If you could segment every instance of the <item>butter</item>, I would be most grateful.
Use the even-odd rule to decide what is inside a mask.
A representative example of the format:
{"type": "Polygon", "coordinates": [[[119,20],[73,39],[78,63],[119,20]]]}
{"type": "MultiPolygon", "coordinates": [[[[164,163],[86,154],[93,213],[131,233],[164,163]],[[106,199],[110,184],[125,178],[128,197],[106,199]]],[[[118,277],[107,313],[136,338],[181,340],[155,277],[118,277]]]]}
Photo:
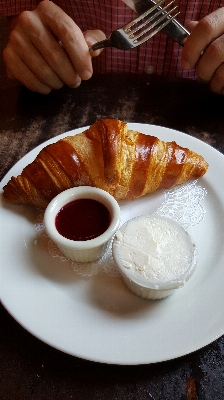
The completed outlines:
{"type": "Polygon", "coordinates": [[[158,288],[165,283],[174,284],[175,287],[182,286],[192,273],[195,266],[195,256],[196,248],[190,236],[181,225],[170,219],[158,216],[144,216],[131,219],[116,233],[113,246],[122,265],[123,269],[144,281],[151,282],[153,288],[158,288]]]}

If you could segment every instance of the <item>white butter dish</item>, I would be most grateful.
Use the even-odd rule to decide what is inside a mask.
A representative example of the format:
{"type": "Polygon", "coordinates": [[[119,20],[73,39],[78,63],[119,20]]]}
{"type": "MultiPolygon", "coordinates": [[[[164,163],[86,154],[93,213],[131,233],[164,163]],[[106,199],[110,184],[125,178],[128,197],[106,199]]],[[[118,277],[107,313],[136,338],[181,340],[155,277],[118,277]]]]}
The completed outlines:
{"type": "Polygon", "coordinates": [[[185,284],[194,272],[196,265],[196,247],[189,233],[179,224],[169,218],[159,216],[155,214],[151,216],[142,216],[134,218],[125,223],[116,233],[113,243],[112,250],[114,261],[125,283],[132,292],[141,297],[149,299],[160,299],[166,297],[185,284]]]}

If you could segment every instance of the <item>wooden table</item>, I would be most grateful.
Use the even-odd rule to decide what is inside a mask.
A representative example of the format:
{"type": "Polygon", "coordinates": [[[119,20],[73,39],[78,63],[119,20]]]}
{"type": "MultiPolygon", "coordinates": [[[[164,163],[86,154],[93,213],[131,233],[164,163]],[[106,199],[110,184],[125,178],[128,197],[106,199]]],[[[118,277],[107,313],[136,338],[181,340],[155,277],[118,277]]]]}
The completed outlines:
{"type": "MultiPolygon", "coordinates": [[[[102,117],[116,118],[126,121],[159,125],[179,130],[202,140],[214,147],[224,154],[224,97],[212,94],[206,84],[196,81],[173,79],[154,76],[118,76],[108,75],[103,77],[95,76],[88,82],[83,82],[79,89],[70,89],[65,87],[46,96],[39,95],[4,80],[0,94],[0,141],[1,145],[0,172],[1,178],[25,154],[44,141],[72,129],[88,125],[102,117]]],[[[63,400],[72,399],[79,400],[88,399],[167,400],[220,400],[224,398],[224,335],[206,347],[193,353],[174,360],[149,365],[123,366],[102,364],[80,359],[63,353],[38,340],[19,325],[1,305],[0,310],[0,399],[5,400],[63,400]]]]}

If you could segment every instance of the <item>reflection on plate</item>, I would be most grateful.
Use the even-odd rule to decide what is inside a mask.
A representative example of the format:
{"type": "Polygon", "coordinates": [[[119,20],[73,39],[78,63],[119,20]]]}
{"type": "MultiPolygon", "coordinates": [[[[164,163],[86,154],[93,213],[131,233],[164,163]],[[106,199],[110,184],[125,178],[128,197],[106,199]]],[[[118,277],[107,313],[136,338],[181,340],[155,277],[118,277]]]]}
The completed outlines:
{"type": "MultiPolygon", "coordinates": [[[[222,172],[224,168],[224,156],[213,148],[194,138],[179,132],[162,127],[138,124],[128,124],[131,129],[156,136],[165,141],[175,140],[179,144],[200,153],[209,164],[209,170],[199,182],[208,192],[203,204],[206,211],[204,219],[198,224],[189,228],[190,233],[196,242],[198,250],[198,266],[192,278],[185,286],[164,300],[152,301],[139,298],[130,292],[119,277],[110,276],[102,272],[90,277],[84,277],[74,272],[68,263],[62,263],[60,259],[52,257],[48,252],[44,238],[35,232],[34,224],[39,213],[33,207],[9,205],[1,196],[0,218],[1,222],[1,250],[0,254],[1,276],[1,301],[10,314],[27,330],[46,343],[69,354],[90,360],[108,363],[129,365],[151,363],[175,358],[192,352],[208,344],[219,337],[224,333],[224,293],[223,289],[224,275],[224,192],[222,172]]],[[[47,142],[30,152],[13,167],[1,182],[1,188],[6,184],[12,175],[17,176],[24,167],[34,159],[42,147],[64,136],[79,133],[83,128],[62,135],[47,142]]],[[[153,210],[162,192],[129,203],[131,215],[134,207],[137,213],[145,209],[153,210]]]]}

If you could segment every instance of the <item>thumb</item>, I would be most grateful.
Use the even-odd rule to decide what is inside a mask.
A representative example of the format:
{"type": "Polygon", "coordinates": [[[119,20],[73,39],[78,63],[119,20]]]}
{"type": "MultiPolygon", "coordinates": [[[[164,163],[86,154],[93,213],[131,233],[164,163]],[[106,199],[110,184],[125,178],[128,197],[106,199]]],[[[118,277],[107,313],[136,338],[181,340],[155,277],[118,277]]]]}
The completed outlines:
{"type": "MultiPolygon", "coordinates": [[[[191,51],[189,51],[189,47],[190,49],[192,48],[188,46],[189,40],[191,41],[191,35],[187,37],[184,43],[184,46],[181,58],[181,64],[182,68],[188,70],[192,67],[193,67],[192,63],[189,63],[189,58],[192,58],[189,56],[189,52],[191,55],[191,51]]],[[[198,21],[190,21],[185,24],[186,27],[189,31],[191,33],[197,25],[198,23],[198,21]]]]}
{"type": "Polygon", "coordinates": [[[194,28],[198,23],[198,21],[190,21],[186,23],[186,28],[190,31],[188,32],[192,32],[192,31],[194,28]]]}
{"type": "MultiPolygon", "coordinates": [[[[104,33],[100,30],[88,30],[83,33],[83,34],[87,44],[89,47],[96,43],[97,42],[101,41],[105,39],[106,39],[106,37],[104,33]]],[[[101,52],[104,49],[100,49],[100,50],[95,51],[91,53],[91,56],[98,56],[101,52]]]]}

